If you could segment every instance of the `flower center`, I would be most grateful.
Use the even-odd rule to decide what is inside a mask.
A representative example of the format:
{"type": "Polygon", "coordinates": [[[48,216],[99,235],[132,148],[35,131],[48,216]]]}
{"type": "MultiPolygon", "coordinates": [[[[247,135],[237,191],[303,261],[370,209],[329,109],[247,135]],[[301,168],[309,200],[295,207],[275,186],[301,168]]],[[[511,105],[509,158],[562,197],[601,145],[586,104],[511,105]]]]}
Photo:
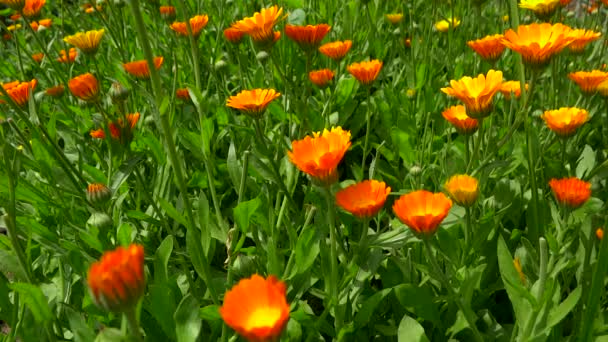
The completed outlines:
{"type": "Polygon", "coordinates": [[[281,315],[281,311],[279,308],[269,307],[261,307],[252,312],[247,321],[245,328],[247,330],[252,330],[257,328],[266,327],[270,327],[274,326],[279,319],[281,315]]]}

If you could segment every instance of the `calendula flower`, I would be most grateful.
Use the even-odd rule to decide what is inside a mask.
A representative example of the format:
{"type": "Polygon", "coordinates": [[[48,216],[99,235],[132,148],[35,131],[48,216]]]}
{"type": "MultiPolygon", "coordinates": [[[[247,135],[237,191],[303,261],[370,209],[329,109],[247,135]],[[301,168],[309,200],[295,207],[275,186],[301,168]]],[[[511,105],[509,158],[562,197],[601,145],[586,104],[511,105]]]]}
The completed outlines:
{"type": "MultiPolygon", "coordinates": [[[[8,25],[7,29],[9,32],[13,32],[14,31],[22,28],[22,25],[20,24],[14,24],[9,26],[8,25]]],[[[38,29],[34,29],[35,32],[38,29]]]]}
{"type": "Polygon", "coordinates": [[[348,52],[352,46],[352,41],[348,40],[343,41],[337,41],[324,44],[319,47],[319,51],[326,56],[332,59],[337,62],[341,61],[345,56],[348,52]]]}
{"type": "Polygon", "coordinates": [[[559,23],[555,24],[544,23],[540,24],[535,23],[528,25],[521,25],[517,28],[517,32],[511,29],[507,30],[502,41],[505,46],[518,53],[522,56],[524,63],[532,68],[541,68],[547,65],[552,56],[560,52],[574,40],[570,35],[571,28],[565,25],[559,23]]]}
{"type": "MultiPolygon", "coordinates": [[[[51,27],[52,25],[52,20],[50,19],[42,19],[37,22],[35,21],[30,22],[30,26],[34,32],[38,32],[38,31],[46,29],[51,27]]],[[[19,25],[17,26],[21,27],[21,25],[19,25]]]]}
{"type": "Polygon", "coordinates": [[[576,129],[585,123],[588,119],[588,110],[571,107],[564,107],[556,110],[545,111],[541,118],[546,122],[547,126],[559,136],[565,138],[572,136],[576,133],[576,129]]]}
{"type": "Polygon", "coordinates": [[[325,24],[298,26],[286,24],[285,28],[285,34],[291,39],[297,43],[305,52],[309,52],[319,47],[320,43],[326,35],[330,30],[332,26],[325,24]]]}
{"type": "Polygon", "coordinates": [[[24,17],[29,18],[35,18],[39,16],[42,8],[45,4],[47,0],[25,0],[25,4],[21,12],[24,17]]]}
{"type": "Polygon", "coordinates": [[[336,193],[336,204],[345,210],[357,217],[362,219],[366,218],[370,218],[376,215],[383,206],[391,190],[385,183],[374,180],[367,180],[354,184],[336,193]]]}
{"type": "MultiPolygon", "coordinates": [[[[146,60],[133,61],[135,62],[124,63],[123,66],[124,70],[129,74],[137,78],[142,79],[150,79],[150,71],[146,60]]],[[[162,65],[164,61],[164,57],[155,57],[153,62],[156,70],[159,70],[162,65]]]]}
{"type": "Polygon", "coordinates": [[[37,63],[41,63],[44,57],[44,54],[42,53],[36,53],[31,56],[33,60],[37,62],[37,63]]]}
{"type": "Polygon", "coordinates": [[[79,32],[73,35],[65,37],[64,40],[65,42],[74,46],[81,50],[84,54],[94,55],[97,51],[99,47],[100,42],[105,32],[104,28],[99,30],[93,30],[85,32],[79,32]]]}
{"type": "Polygon", "coordinates": [[[188,89],[186,88],[181,88],[176,90],[176,97],[184,101],[190,101],[190,94],[188,89]]]}
{"type": "Polygon", "coordinates": [[[602,96],[604,97],[608,97],[608,80],[606,80],[599,84],[597,88],[597,92],[602,96]]]}
{"type": "Polygon", "coordinates": [[[521,0],[519,7],[521,8],[528,9],[534,12],[537,17],[543,20],[549,19],[553,14],[560,4],[560,0],[521,0]]]}
{"type": "Polygon", "coordinates": [[[312,83],[321,88],[323,88],[327,86],[332,80],[334,76],[334,73],[329,69],[321,69],[323,70],[311,71],[309,74],[309,79],[312,83]]]}
{"type": "Polygon", "coordinates": [[[175,19],[176,17],[176,10],[174,6],[160,6],[159,9],[160,14],[163,20],[167,21],[171,21],[175,19]]]}
{"type": "Polygon", "coordinates": [[[61,85],[59,85],[46,89],[45,94],[52,97],[59,97],[63,95],[64,93],[64,86],[60,84],[61,85]]]}
{"type": "MultiPolygon", "coordinates": [[[[521,85],[520,81],[506,81],[502,83],[502,84],[499,91],[500,91],[505,98],[505,99],[510,100],[512,97],[514,94],[515,98],[519,98],[521,94],[521,85]]],[[[525,89],[528,90],[529,86],[526,82],[525,87],[525,89]]]]}
{"type": "Polygon", "coordinates": [[[271,7],[263,9],[259,12],[254,13],[253,17],[248,17],[234,23],[232,27],[250,36],[256,45],[261,46],[265,46],[275,41],[276,35],[274,31],[274,27],[282,18],[283,9],[275,5],[271,7]]]}
{"type": "Polygon", "coordinates": [[[57,60],[58,62],[63,63],[73,63],[75,60],[78,54],[77,50],[74,48],[70,48],[68,54],[67,52],[67,55],[65,50],[61,50],[60,52],[60,56],[57,60]]]}
{"type": "Polygon", "coordinates": [[[480,39],[467,42],[467,45],[477,53],[480,57],[489,62],[493,63],[497,61],[506,48],[502,42],[503,35],[499,34],[489,35],[485,37],[480,39]]]}
{"type": "Polygon", "coordinates": [[[393,211],[400,221],[406,225],[420,238],[429,238],[434,234],[443,220],[444,220],[452,206],[452,201],[442,193],[434,193],[424,190],[419,190],[401,196],[393,205],[393,211]]]}
{"type": "Polygon", "coordinates": [[[352,64],[347,67],[348,71],[360,82],[364,85],[368,85],[375,81],[381,70],[383,65],[383,62],[375,59],[375,60],[361,62],[352,64]]]}
{"type": "Polygon", "coordinates": [[[604,81],[608,80],[608,72],[598,70],[594,70],[590,72],[584,71],[580,71],[568,74],[568,77],[576,83],[580,88],[582,92],[588,94],[592,94],[596,92],[599,85],[604,81]]]}
{"type": "Polygon", "coordinates": [[[570,208],[575,209],[583,205],[591,196],[591,183],[579,179],[575,177],[570,177],[572,178],[554,179],[550,180],[549,184],[556,198],[559,203],[570,208]]]}
{"type": "Polygon", "coordinates": [[[314,132],[312,137],[307,135],[303,140],[292,141],[292,150],[287,152],[289,159],[300,170],[304,172],[320,183],[328,186],[338,180],[337,167],[344,155],[351,145],[350,136],[350,131],[346,131],[339,127],[334,127],[330,131],[326,129],[322,132],[314,132]]]}
{"type": "Polygon", "coordinates": [[[131,244],[128,248],[120,247],[112,251],[104,253],[99,261],[91,265],[88,274],[87,280],[91,295],[95,303],[103,309],[115,312],[122,312],[133,308],[137,303],[143,294],[145,289],[144,258],[144,253],[143,246],[135,244],[131,244]]]}
{"type": "Polygon", "coordinates": [[[73,78],[68,81],[68,87],[73,95],[78,98],[86,102],[93,102],[97,100],[99,91],[98,82],[94,75],[90,73],[86,73],[73,78]]]}
{"type": "MultiPolygon", "coordinates": [[[[190,24],[192,33],[194,38],[198,38],[205,27],[208,23],[208,15],[198,15],[189,19],[190,24]]],[[[178,35],[188,37],[187,26],[185,22],[175,22],[170,25],[170,28],[178,34],[178,35]]]]}
{"type": "Polygon", "coordinates": [[[222,318],[227,325],[248,341],[252,342],[277,341],[286,326],[289,319],[289,307],[286,297],[286,288],[285,284],[272,275],[265,279],[259,275],[255,274],[249,278],[243,279],[225,294],[223,304],[219,311],[222,318]]]}
{"type": "Polygon", "coordinates": [[[227,106],[238,110],[245,114],[254,118],[260,118],[270,103],[281,95],[280,93],[273,89],[254,89],[252,90],[244,90],[236,95],[230,97],[227,102],[227,106]]]}
{"type": "Polygon", "coordinates": [[[386,14],[385,16],[387,19],[391,24],[396,25],[400,23],[403,18],[403,14],[401,13],[398,13],[394,14],[386,14]]]}
{"type": "MultiPolygon", "coordinates": [[[[37,79],[33,79],[28,82],[22,82],[16,81],[3,84],[2,86],[8,95],[17,106],[24,107],[28,102],[30,97],[33,90],[37,84],[37,79]]],[[[6,103],[5,100],[0,99],[0,103],[6,103]]]]}
{"type": "MultiPolygon", "coordinates": [[[[116,140],[123,138],[123,140],[130,140],[132,136],[132,132],[136,125],[140,117],[140,113],[133,113],[125,115],[128,123],[127,131],[124,126],[122,117],[113,122],[108,123],[108,129],[112,138],[116,140]],[[128,134],[125,136],[122,135],[123,131],[128,134]]],[[[94,130],[90,130],[90,134],[92,138],[101,139],[105,139],[106,135],[103,129],[98,129],[94,130]]]]}
{"type": "Polygon", "coordinates": [[[603,238],[604,233],[602,228],[598,228],[595,233],[596,233],[596,236],[598,240],[602,240],[603,238]]]}
{"type": "Polygon", "coordinates": [[[239,30],[234,28],[235,27],[229,27],[223,31],[224,37],[230,42],[234,44],[236,44],[240,43],[244,35],[244,33],[239,30]]]}
{"type": "Polygon", "coordinates": [[[451,87],[442,88],[441,91],[460,100],[465,104],[467,115],[472,118],[477,119],[483,118],[489,115],[493,107],[492,103],[494,95],[498,92],[502,83],[502,71],[490,70],[487,75],[479,74],[477,78],[473,78],[466,76],[457,81],[455,80],[450,81],[451,87]]]}
{"type": "Polygon", "coordinates": [[[574,29],[570,32],[570,36],[574,39],[568,47],[571,52],[576,53],[582,53],[587,45],[591,42],[597,40],[601,37],[601,32],[591,31],[593,30],[578,29],[574,29]]]}
{"type": "Polygon", "coordinates": [[[95,205],[103,204],[109,200],[112,196],[112,192],[105,184],[99,183],[90,183],[87,187],[87,191],[86,195],[89,202],[95,205]]]}
{"type": "Polygon", "coordinates": [[[473,205],[476,201],[479,194],[478,183],[477,179],[468,175],[461,174],[463,175],[455,175],[449,178],[449,180],[445,183],[444,187],[451,199],[459,205],[463,207],[469,207],[473,205]]]}
{"type": "Polygon", "coordinates": [[[442,32],[446,32],[451,28],[453,29],[459,26],[461,22],[458,18],[449,18],[436,22],[434,26],[436,30],[442,32]]]}
{"type": "Polygon", "coordinates": [[[0,3],[2,3],[6,5],[12,9],[18,12],[22,12],[20,11],[24,8],[26,1],[27,0],[2,0],[0,3]]]}
{"type": "Polygon", "coordinates": [[[458,133],[465,135],[470,135],[477,131],[478,127],[478,120],[471,118],[466,114],[466,109],[462,104],[457,106],[453,106],[449,108],[442,112],[442,116],[455,127],[458,133]]]}

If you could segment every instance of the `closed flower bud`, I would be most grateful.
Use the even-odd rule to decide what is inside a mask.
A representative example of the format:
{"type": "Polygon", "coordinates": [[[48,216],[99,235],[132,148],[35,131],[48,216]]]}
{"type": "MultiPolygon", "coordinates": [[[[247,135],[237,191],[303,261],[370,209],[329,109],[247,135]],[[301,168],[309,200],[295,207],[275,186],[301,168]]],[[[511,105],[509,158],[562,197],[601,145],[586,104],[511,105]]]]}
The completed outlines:
{"type": "Polygon", "coordinates": [[[261,61],[259,62],[264,62],[265,60],[269,58],[269,56],[268,52],[264,51],[260,51],[256,56],[257,60],[261,61]]]}
{"type": "Polygon", "coordinates": [[[99,183],[93,183],[88,185],[87,190],[87,197],[88,201],[95,205],[99,205],[105,203],[112,197],[112,193],[110,189],[106,185],[99,183]]]}
{"type": "Polygon", "coordinates": [[[100,212],[95,212],[90,216],[86,223],[89,226],[95,227],[101,230],[106,230],[110,229],[113,225],[113,221],[111,217],[104,213],[100,212]]]}
{"type": "Polygon", "coordinates": [[[110,89],[110,95],[114,103],[115,102],[120,102],[126,100],[130,94],[130,89],[129,89],[125,87],[120,83],[118,82],[114,82],[116,83],[113,83],[110,89]]]}
{"type": "Polygon", "coordinates": [[[227,65],[227,63],[223,60],[218,60],[214,65],[214,67],[216,71],[220,71],[224,69],[227,65]]]}

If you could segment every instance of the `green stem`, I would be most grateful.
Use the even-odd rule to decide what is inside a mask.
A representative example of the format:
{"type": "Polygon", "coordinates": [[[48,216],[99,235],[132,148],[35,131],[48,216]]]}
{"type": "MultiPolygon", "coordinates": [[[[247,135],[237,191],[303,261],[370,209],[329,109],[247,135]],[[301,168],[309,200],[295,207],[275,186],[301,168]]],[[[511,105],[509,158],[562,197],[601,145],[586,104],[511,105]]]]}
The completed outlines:
{"type": "Polygon", "coordinates": [[[144,340],[143,336],[142,336],[138,322],[136,317],[135,308],[131,308],[124,313],[127,319],[127,320],[131,333],[136,340],[139,341],[143,342],[144,340]]]}
{"type": "MultiPolygon", "coordinates": [[[[547,273],[547,268],[548,264],[547,259],[548,252],[547,251],[547,242],[542,236],[539,240],[540,258],[539,270],[538,290],[539,288],[538,294],[536,297],[537,301],[542,304],[545,288],[547,273]]],[[[537,309],[532,312],[530,317],[525,324],[522,335],[521,341],[528,341],[535,325],[538,315],[542,309],[537,309]]]]}
{"type": "Polygon", "coordinates": [[[368,149],[369,140],[369,136],[371,128],[371,120],[370,116],[371,110],[371,88],[369,85],[367,88],[368,93],[367,100],[366,125],[366,129],[364,143],[362,160],[361,165],[361,179],[366,178],[364,177],[365,171],[365,165],[368,149]]]}
{"type": "Polygon", "coordinates": [[[330,270],[329,289],[331,301],[333,303],[334,307],[335,322],[334,322],[336,337],[338,335],[342,326],[343,320],[339,306],[339,294],[338,263],[335,221],[335,208],[333,196],[329,187],[324,188],[327,206],[327,215],[330,238],[330,270]]]}
{"type": "Polygon", "coordinates": [[[182,16],[185,18],[186,27],[188,35],[189,43],[191,48],[192,62],[194,69],[195,83],[198,90],[201,91],[200,68],[199,63],[198,52],[197,39],[193,35],[192,29],[188,17],[186,13],[184,1],[182,0],[176,2],[180,11],[182,16]]]}
{"type": "MultiPolygon", "coordinates": [[[[540,226],[538,209],[539,203],[538,191],[535,167],[536,161],[534,158],[534,154],[532,141],[533,129],[530,116],[529,118],[529,110],[526,110],[526,106],[523,107],[524,119],[524,125],[526,134],[527,154],[528,169],[529,173],[531,193],[532,194],[531,221],[528,227],[529,240],[537,241],[538,237],[542,235],[543,230],[540,226]]],[[[532,72],[532,80],[530,83],[530,93],[524,102],[525,105],[531,97],[532,86],[536,78],[536,72],[532,72]]],[[[525,89],[524,85],[521,92],[525,89]]]]}

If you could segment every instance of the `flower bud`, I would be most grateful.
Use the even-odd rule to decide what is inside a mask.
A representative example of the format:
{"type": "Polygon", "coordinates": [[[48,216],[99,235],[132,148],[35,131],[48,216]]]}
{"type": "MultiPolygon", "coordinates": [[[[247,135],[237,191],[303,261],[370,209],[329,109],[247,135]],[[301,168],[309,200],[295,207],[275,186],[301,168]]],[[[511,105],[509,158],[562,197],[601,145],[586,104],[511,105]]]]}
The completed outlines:
{"type": "Polygon", "coordinates": [[[112,193],[110,189],[106,185],[99,183],[93,183],[88,185],[87,192],[87,198],[89,202],[94,205],[100,205],[105,203],[112,197],[112,193]]]}
{"type": "Polygon", "coordinates": [[[95,227],[101,230],[105,230],[110,229],[113,225],[113,221],[111,217],[104,213],[100,212],[94,212],[89,218],[86,223],[89,226],[95,227]]]}
{"type": "Polygon", "coordinates": [[[264,62],[267,58],[268,60],[269,56],[268,52],[264,51],[260,51],[256,56],[257,60],[261,62],[264,62]]]}
{"type": "Polygon", "coordinates": [[[120,102],[126,100],[130,94],[130,90],[122,85],[121,83],[117,82],[116,82],[112,84],[110,91],[110,95],[114,103],[115,102],[120,102]]]}
{"type": "Polygon", "coordinates": [[[227,65],[227,63],[223,60],[218,60],[214,65],[214,67],[216,71],[220,71],[224,69],[227,65]]]}

